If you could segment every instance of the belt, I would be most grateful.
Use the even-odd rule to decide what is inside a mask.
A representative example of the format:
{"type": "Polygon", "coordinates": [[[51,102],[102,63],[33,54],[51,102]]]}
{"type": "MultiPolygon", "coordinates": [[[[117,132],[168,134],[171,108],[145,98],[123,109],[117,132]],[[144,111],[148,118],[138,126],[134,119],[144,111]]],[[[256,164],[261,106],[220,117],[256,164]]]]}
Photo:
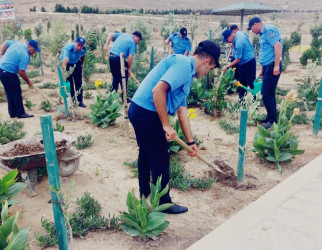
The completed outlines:
{"type": "Polygon", "coordinates": [[[115,57],[120,57],[116,55],[110,52],[110,56],[115,57]]]}

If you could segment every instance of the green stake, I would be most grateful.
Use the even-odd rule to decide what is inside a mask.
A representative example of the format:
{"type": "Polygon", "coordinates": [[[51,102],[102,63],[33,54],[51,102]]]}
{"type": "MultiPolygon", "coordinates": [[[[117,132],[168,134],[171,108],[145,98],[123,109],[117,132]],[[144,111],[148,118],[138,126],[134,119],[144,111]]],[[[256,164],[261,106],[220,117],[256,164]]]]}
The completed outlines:
{"type": "Polygon", "coordinates": [[[243,180],[244,170],[244,166],[245,148],[246,138],[247,120],[247,110],[243,109],[241,112],[240,124],[239,141],[239,154],[238,161],[237,180],[238,182],[242,182],[243,180]]]}
{"type": "Polygon", "coordinates": [[[59,177],[57,157],[56,153],[55,144],[51,119],[51,115],[41,115],[40,117],[44,148],[45,152],[46,162],[49,182],[51,189],[51,198],[53,209],[55,225],[58,242],[59,248],[61,250],[68,250],[68,243],[66,230],[65,219],[63,212],[60,205],[60,201],[63,201],[62,196],[60,191],[57,197],[57,193],[52,190],[60,190],[60,182],[59,177]]]}
{"type": "Polygon", "coordinates": [[[41,72],[43,76],[44,74],[43,69],[41,56],[41,52],[37,53],[39,54],[39,61],[41,69],[41,72]]]}
{"type": "Polygon", "coordinates": [[[154,49],[153,46],[151,50],[150,65],[150,71],[153,69],[154,65],[154,49]]]}
{"type": "Polygon", "coordinates": [[[322,78],[321,78],[319,90],[319,94],[318,97],[316,113],[314,123],[314,128],[313,133],[317,135],[318,133],[320,122],[321,115],[322,109],[322,78]]]}

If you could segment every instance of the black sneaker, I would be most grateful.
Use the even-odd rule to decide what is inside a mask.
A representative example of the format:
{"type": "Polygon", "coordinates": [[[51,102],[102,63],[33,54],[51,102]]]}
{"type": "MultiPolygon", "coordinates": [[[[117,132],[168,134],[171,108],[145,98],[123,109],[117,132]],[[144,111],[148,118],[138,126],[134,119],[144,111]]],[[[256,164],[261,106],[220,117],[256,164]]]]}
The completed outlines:
{"type": "Polygon", "coordinates": [[[268,121],[266,117],[265,119],[261,120],[260,119],[260,123],[267,123],[268,121]]]}
{"type": "Polygon", "coordinates": [[[82,102],[80,102],[79,105],[80,107],[85,108],[86,108],[86,105],[82,102]]]}
{"type": "Polygon", "coordinates": [[[17,117],[20,118],[30,118],[35,116],[30,114],[25,113],[17,117]]]}
{"type": "Polygon", "coordinates": [[[165,210],[164,210],[160,212],[171,214],[178,214],[183,213],[188,211],[188,208],[184,206],[179,206],[181,205],[174,204],[173,206],[165,210]]]}
{"type": "Polygon", "coordinates": [[[271,122],[267,122],[264,126],[265,129],[269,129],[273,124],[271,122]]]}

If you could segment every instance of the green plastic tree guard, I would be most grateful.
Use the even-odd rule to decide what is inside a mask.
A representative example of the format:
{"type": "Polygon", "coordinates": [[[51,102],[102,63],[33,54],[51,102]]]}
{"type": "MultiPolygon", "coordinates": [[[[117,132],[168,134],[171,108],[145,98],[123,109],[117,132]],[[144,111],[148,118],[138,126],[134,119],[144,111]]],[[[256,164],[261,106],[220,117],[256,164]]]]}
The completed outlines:
{"type": "Polygon", "coordinates": [[[247,115],[248,111],[244,109],[241,112],[240,124],[239,141],[239,154],[238,161],[237,180],[238,182],[242,182],[243,180],[244,170],[244,166],[245,148],[246,139],[247,121],[247,115]]]}
{"type": "Polygon", "coordinates": [[[52,203],[54,216],[55,225],[58,242],[59,248],[61,250],[68,250],[68,243],[66,231],[65,218],[62,210],[60,205],[60,201],[62,201],[62,196],[60,191],[57,197],[57,192],[52,191],[54,190],[60,190],[60,182],[58,168],[58,164],[55,146],[55,142],[53,132],[51,117],[50,115],[41,115],[40,117],[44,148],[45,152],[46,162],[49,182],[50,186],[52,203]]]}
{"type": "Polygon", "coordinates": [[[150,66],[150,71],[153,69],[154,65],[154,47],[152,47],[151,51],[150,66]]]}
{"type": "Polygon", "coordinates": [[[320,81],[319,93],[318,97],[316,113],[314,123],[314,128],[313,133],[317,135],[319,130],[321,114],[322,110],[322,77],[320,81]]]}
{"type": "Polygon", "coordinates": [[[41,56],[41,52],[37,53],[39,54],[39,61],[42,75],[44,75],[43,69],[41,56]]]}

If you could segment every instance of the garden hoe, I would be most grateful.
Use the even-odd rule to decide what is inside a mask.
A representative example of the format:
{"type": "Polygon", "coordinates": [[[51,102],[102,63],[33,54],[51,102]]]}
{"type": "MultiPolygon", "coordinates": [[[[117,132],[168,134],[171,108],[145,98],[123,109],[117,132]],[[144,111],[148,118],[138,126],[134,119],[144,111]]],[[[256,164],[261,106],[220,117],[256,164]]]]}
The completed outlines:
{"type": "Polygon", "coordinates": [[[131,71],[131,75],[130,75],[134,80],[137,84],[139,87],[140,83],[136,78],[132,72],[131,71]]]}
{"type": "MultiPolygon", "coordinates": [[[[174,139],[175,143],[176,142],[189,152],[193,152],[193,151],[186,143],[176,136],[174,139]]],[[[197,155],[197,159],[198,158],[209,166],[213,168],[217,171],[219,172],[223,172],[218,166],[207,161],[202,157],[199,155],[197,155]]]]}

